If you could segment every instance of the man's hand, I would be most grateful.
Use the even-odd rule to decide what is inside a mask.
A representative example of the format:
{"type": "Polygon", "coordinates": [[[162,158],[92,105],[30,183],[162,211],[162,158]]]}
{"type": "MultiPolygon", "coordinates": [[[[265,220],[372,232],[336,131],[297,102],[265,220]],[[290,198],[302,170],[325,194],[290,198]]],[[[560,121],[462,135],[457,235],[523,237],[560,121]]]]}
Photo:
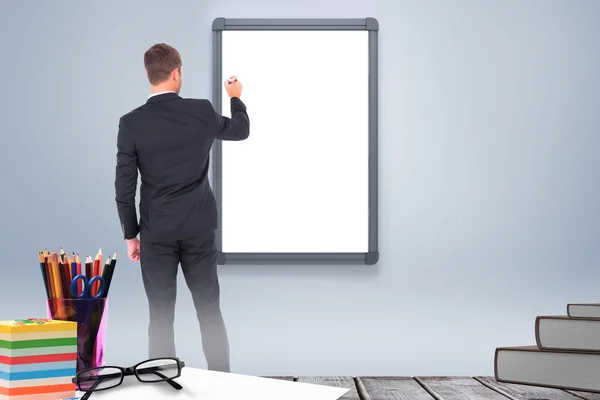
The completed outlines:
{"type": "Polygon", "coordinates": [[[132,238],[134,239],[130,239],[126,240],[127,246],[127,253],[131,261],[138,262],[140,259],[140,241],[136,238],[132,238]]]}
{"type": "Polygon", "coordinates": [[[225,88],[227,93],[230,98],[236,97],[239,98],[241,97],[242,89],[242,84],[238,81],[236,76],[232,76],[227,80],[224,83],[225,88]]]}

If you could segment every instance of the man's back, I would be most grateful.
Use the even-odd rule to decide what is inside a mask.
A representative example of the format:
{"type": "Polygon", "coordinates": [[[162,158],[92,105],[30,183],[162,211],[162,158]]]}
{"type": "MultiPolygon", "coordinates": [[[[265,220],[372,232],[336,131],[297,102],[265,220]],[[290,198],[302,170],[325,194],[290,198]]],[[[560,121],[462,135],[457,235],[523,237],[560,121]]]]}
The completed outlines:
{"type": "MultiPolygon", "coordinates": [[[[245,140],[249,133],[249,122],[243,102],[238,98],[231,99],[232,119],[226,118],[217,114],[208,100],[183,99],[174,93],[165,93],[151,96],[146,104],[121,117],[119,130],[117,173],[115,182],[119,212],[126,221],[131,219],[131,191],[135,192],[137,182],[127,179],[132,175],[127,166],[135,161],[141,176],[140,213],[139,232],[141,241],[160,242],[184,239],[217,229],[217,214],[216,203],[208,181],[209,158],[210,150],[215,139],[232,140],[245,140]],[[119,175],[119,167],[124,173],[119,175]]],[[[135,227],[122,226],[126,236],[136,236],[135,227]]]]}
{"type": "Polygon", "coordinates": [[[194,303],[202,337],[202,346],[209,370],[230,371],[229,343],[226,329],[220,308],[220,288],[217,271],[217,255],[216,240],[217,214],[216,203],[208,181],[209,153],[214,140],[245,140],[249,135],[249,120],[244,103],[240,99],[243,85],[232,76],[223,83],[231,102],[231,119],[219,115],[207,100],[183,99],[178,95],[182,85],[182,63],[180,53],[171,46],[159,42],[144,52],[144,65],[152,94],[146,104],[124,115],[119,121],[115,183],[117,209],[130,260],[140,263],[143,283],[149,306],[148,349],[149,359],[176,357],[174,325],[178,270],[180,266],[194,303]],[[140,221],[137,216],[136,203],[137,181],[140,174],[142,182],[140,201],[140,221]]]}

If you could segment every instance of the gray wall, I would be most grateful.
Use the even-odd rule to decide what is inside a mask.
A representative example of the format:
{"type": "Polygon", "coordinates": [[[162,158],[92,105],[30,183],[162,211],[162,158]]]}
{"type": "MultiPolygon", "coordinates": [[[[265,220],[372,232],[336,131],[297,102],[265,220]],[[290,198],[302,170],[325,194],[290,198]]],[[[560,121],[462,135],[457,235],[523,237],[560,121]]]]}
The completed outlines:
{"type": "MultiPolygon", "coordinates": [[[[211,21],[216,17],[377,17],[380,22],[380,211],[380,262],[376,267],[356,266],[303,267],[221,266],[223,308],[231,338],[234,371],[251,374],[428,375],[491,374],[495,346],[532,344],[535,315],[564,313],[566,302],[600,300],[598,288],[600,251],[600,160],[596,154],[600,146],[600,27],[597,23],[600,2],[594,0],[512,1],[373,0],[354,4],[344,0],[182,1],[85,1],[58,2],[4,2],[0,11],[2,94],[0,98],[1,179],[3,194],[0,198],[1,252],[0,319],[45,316],[44,298],[35,252],[38,247],[65,248],[83,253],[125,251],[115,209],[113,189],[116,129],[119,116],[145,101],[148,91],[142,60],[143,51],[156,42],[164,41],[178,47],[184,58],[184,97],[211,96],[211,21]]],[[[120,259],[110,299],[108,362],[128,365],[146,357],[147,307],[138,264],[120,259]]],[[[191,366],[204,367],[191,299],[182,279],[176,327],[180,356],[191,366]]]]}

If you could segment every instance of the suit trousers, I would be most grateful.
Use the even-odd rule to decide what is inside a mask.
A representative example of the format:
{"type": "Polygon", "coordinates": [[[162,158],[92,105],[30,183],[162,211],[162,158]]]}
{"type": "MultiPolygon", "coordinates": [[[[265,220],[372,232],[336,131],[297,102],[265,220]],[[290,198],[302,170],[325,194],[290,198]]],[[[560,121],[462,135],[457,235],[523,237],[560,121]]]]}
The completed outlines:
{"type": "Polygon", "coordinates": [[[174,330],[175,306],[177,294],[177,276],[180,263],[187,286],[191,293],[200,328],[203,349],[209,370],[230,372],[230,362],[228,337],[220,308],[220,288],[217,273],[217,254],[215,242],[215,232],[179,241],[157,243],[141,241],[140,260],[143,282],[149,305],[149,358],[176,357],[174,330]]]}

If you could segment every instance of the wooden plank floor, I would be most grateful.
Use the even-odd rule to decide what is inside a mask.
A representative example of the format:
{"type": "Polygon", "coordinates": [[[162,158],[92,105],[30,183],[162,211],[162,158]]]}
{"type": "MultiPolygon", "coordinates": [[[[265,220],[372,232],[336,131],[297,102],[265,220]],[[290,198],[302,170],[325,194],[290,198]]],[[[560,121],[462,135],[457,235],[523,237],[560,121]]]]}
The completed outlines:
{"type": "Polygon", "coordinates": [[[331,376],[323,377],[301,376],[299,377],[269,377],[271,378],[318,384],[351,389],[339,400],[481,400],[485,399],[498,400],[600,400],[600,393],[591,393],[575,391],[554,389],[531,386],[510,384],[496,382],[493,377],[359,377],[331,376]]]}

